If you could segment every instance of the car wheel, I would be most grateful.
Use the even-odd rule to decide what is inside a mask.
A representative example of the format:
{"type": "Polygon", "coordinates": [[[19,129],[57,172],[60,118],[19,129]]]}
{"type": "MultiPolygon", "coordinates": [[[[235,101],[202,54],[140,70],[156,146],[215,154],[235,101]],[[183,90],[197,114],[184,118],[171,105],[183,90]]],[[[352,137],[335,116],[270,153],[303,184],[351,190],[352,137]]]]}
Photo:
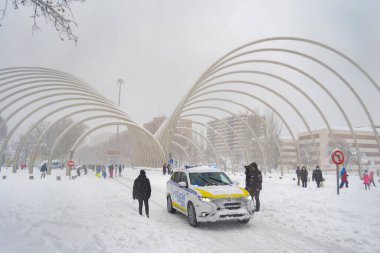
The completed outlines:
{"type": "Polygon", "coordinates": [[[249,222],[250,220],[250,218],[247,219],[239,220],[239,222],[245,224],[249,222]]]}
{"type": "Polygon", "coordinates": [[[177,211],[173,208],[172,204],[172,201],[170,195],[168,195],[167,200],[167,209],[169,213],[174,213],[177,211]]]}
{"type": "Polygon", "coordinates": [[[194,206],[190,201],[188,204],[188,220],[190,225],[194,227],[199,227],[200,223],[200,222],[197,221],[196,211],[194,206]]]}

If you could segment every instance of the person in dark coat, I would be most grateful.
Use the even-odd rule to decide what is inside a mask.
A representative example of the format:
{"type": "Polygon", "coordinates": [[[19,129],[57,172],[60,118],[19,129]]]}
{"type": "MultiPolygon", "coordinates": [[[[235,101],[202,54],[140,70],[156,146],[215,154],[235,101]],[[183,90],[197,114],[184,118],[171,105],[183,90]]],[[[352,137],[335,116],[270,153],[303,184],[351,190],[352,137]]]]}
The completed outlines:
{"type": "Polygon", "coordinates": [[[142,215],[142,207],[143,203],[144,203],[146,215],[149,219],[149,206],[148,201],[151,195],[151,188],[149,179],[146,176],[146,172],[142,169],[139,176],[135,179],[133,187],[133,197],[134,201],[137,198],[139,202],[139,214],[142,215]]]}
{"type": "MultiPolygon", "coordinates": [[[[164,163],[163,166],[163,175],[166,175],[166,171],[167,167],[166,169],[166,163],[164,163]]],[[[169,174],[169,173],[168,172],[168,174],[169,174]]]]}
{"type": "Polygon", "coordinates": [[[41,178],[40,176],[41,180],[43,177],[44,179],[47,171],[47,163],[44,163],[41,167],[40,171],[41,173],[41,178]]]}
{"type": "Polygon", "coordinates": [[[303,187],[307,188],[307,181],[308,173],[305,166],[302,166],[301,172],[301,176],[302,186],[303,187]]]}
{"type": "Polygon", "coordinates": [[[119,168],[119,177],[121,177],[122,168],[120,164],[118,170],[119,168]]]}
{"type": "Polygon", "coordinates": [[[301,172],[300,168],[299,167],[298,165],[296,170],[297,180],[297,185],[300,186],[301,172]]]}
{"type": "Polygon", "coordinates": [[[246,170],[246,187],[247,191],[251,194],[252,199],[255,199],[256,205],[256,210],[254,211],[258,212],[260,209],[260,202],[259,198],[260,192],[262,189],[262,176],[261,172],[258,168],[257,164],[254,162],[249,165],[245,166],[246,170]]]}
{"type": "Polygon", "coordinates": [[[312,181],[315,181],[316,182],[318,189],[320,186],[320,184],[323,180],[322,171],[321,171],[319,166],[317,165],[315,170],[313,172],[312,177],[312,181]]]}

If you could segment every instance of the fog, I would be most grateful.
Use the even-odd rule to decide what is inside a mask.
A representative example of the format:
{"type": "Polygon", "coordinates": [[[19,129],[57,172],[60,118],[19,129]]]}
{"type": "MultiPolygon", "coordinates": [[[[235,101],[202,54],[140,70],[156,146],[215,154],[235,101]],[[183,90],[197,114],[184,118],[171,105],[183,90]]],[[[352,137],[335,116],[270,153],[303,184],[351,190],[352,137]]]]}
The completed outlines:
{"type": "MultiPolygon", "coordinates": [[[[302,1],[222,1],[218,0],[200,1],[180,1],[176,0],[158,1],[148,0],[144,1],[130,0],[109,1],[91,0],[71,7],[79,26],[74,30],[79,38],[77,45],[71,41],[61,41],[56,31],[42,19],[39,20],[40,31],[32,33],[32,9],[24,7],[14,10],[10,3],[0,29],[0,68],[23,66],[34,66],[51,68],[70,73],[88,82],[107,97],[117,102],[118,94],[117,80],[121,78],[125,81],[122,91],[121,107],[134,119],[141,123],[150,121],[152,117],[164,114],[168,116],[201,74],[216,60],[233,49],[249,42],[273,36],[291,36],[302,37],[322,42],[340,50],[359,63],[379,83],[380,75],[378,71],[380,64],[380,30],[379,1],[360,1],[352,0],[332,1],[328,0],[302,1]]],[[[339,61],[326,55],[318,55],[341,70],[344,75],[356,80],[355,87],[375,116],[375,124],[380,124],[380,115],[377,110],[379,103],[378,95],[371,86],[354,73],[346,66],[341,66],[339,61]]],[[[352,111],[354,126],[369,125],[349,92],[338,87],[334,88],[335,79],[328,79],[320,69],[314,73],[325,79],[338,94],[339,101],[352,111]]],[[[323,109],[335,126],[346,126],[342,116],[336,116],[336,109],[329,110],[330,102],[326,102],[323,109]]],[[[282,113],[295,122],[293,127],[304,130],[297,117],[273,98],[272,103],[283,109],[282,113]]],[[[318,99],[320,90],[308,87],[303,87],[318,99]]],[[[305,106],[303,113],[313,118],[313,111],[305,106]]],[[[314,128],[324,124],[318,119],[311,123],[314,128]]],[[[294,98],[293,94],[285,89],[281,93],[294,98]]],[[[293,63],[305,65],[294,58],[293,63]]],[[[313,70],[313,66],[309,66],[309,72],[313,70]]],[[[0,1],[1,7],[5,1],[0,1]]]]}

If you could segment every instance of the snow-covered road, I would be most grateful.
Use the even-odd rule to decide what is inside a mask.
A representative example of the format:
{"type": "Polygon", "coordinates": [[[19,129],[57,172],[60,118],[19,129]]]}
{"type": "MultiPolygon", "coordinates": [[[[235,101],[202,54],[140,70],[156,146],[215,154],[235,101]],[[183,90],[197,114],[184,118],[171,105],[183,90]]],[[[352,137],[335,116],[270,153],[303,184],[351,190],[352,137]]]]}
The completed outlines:
{"type": "MultiPolygon", "coordinates": [[[[166,211],[165,182],[169,179],[158,171],[147,170],[152,186],[152,196],[150,202],[150,218],[142,217],[138,214],[137,203],[132,200],[132,189],[133,181],[140,171],[136,169],[126,169],[121,177],[103,180],[95,177],[92,172],[75,180],[64,179],[57,182],[53,176],[44,179],[28,180],[27,174],[20,173],[12,174],[3,169],[0,175],[7,174],[8,178],[0,181],[0,252],[100,252],[252,252],[380,252],[380,194],[377,187],[366,192],[358,178],[350,177],[350,188],[343,190],[340,196],[336,196],[333,176],[327,177],[326,187],[317,189],[312,182],[307,190],[296,186],[291,176],[286,176],[281,180],[273,174],[271,179],[265,175],[262,196],[262,210],[247,224],[232,222],[203,224],[198,228],[189,227],[185,216],[178,214],[170,214],[166,211]]],[[[233,180],[244,181],[243,174],[231,175],[233,180]]]]}

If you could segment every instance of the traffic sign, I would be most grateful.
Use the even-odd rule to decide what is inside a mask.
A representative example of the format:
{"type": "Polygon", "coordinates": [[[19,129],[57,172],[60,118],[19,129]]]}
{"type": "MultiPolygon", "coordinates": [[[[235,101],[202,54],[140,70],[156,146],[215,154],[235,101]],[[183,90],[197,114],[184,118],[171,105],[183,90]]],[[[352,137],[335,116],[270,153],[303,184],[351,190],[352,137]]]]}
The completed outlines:
{"type": "Polygon", "coordinates": [[[167,162],[171,165],[172,165],[174,161],[175,160],[171,159],[167,162]]]}
{"type": "Polygon", "coordinates": [[[338,149],[335,149],[332,154],[332,161],[337,165],[339,165],[343,163],[344,161],[344,155],[342,151],[338,149]]]}
{"type": "Polygon", "coordinates": [[[74,161],[73,160],[69,160],[68,159],[67,164],[69,167],[73,167],[74,165],[74,161]]]}

